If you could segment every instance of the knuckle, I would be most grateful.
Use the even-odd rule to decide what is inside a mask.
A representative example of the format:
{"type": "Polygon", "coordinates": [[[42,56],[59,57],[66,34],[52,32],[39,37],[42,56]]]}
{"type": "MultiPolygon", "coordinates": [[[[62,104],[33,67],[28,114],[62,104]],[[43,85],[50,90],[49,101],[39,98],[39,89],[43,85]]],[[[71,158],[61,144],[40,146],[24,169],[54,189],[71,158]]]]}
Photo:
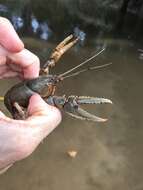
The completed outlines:
{"type": "Polygon", "coordinates": [[[24,49],[19,55],[21,60],[22,60],[23,65],[25,68],[31,66],[35,65],[36,67],[40,67],[40,61],[37,55],[36,55],[27,49],[24,49]],[[26,62],[25,60],[26,58],[26,62]]]}
{"type": "Polygon", "coordinates": [[[40,60],[39,59],[35,54],[33,58],[31,61],[32,62],[28,64],[32,66],[33,67],[37,67],[35,68],[40,69],[40,60]]]}
{"type": "Polygon", "coordinates": [[[29,58],[30,56],[29,62],[30,66],[32,64],[35,64],[40,65],[40,61],[37,55],[36,55],[28,50],[28,52],[26,49],[26,54],[27,54],[29,58]]]}

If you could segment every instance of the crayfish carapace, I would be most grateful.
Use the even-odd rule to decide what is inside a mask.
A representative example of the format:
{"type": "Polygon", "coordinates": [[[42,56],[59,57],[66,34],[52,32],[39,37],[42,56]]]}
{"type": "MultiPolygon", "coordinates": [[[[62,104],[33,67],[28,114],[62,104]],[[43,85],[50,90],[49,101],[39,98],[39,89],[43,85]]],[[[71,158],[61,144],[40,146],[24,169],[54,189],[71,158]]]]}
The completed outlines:
{"type": "Polygon", "coordinates": [[[100,51],[95,55],[73,68],[64,73],[58,75],[54,75],[50,74],[49,73],[50,68],[55,66],[55,65],[63,54],[75,44],[78,40],[78,39],[73,37],[73,35],[70,35],[61,42],[55,49],[48,60],[41,69],[39,77],[21,82],[12,87],[6,94],[4,98],[4,102],[7,108],[15,119],[25,119],[26,117],[26,111],[25,111],[28,105],[29,99],[34,93],[38,93],[48,104],[61,108],[70,115],[76,118],[84,120],[89,120],[97,122],[103,122],[107,120],[96,116],[86,111],[80,107],[80,105],[85,104],[95,104],[108,103],[112,103],[112,101],[108,99],[102,98],[93,97],[85,96],[57,96],[55,94],[57,83],[64,80],[66,78],[74,76],[79,74],[88,70],[92,70],[98,68],[104,67],[110,64],[106,64],[99,66],[86,68],[79,71],[73,72],[74,71],[101,53],[104,49],[100,51]]]}

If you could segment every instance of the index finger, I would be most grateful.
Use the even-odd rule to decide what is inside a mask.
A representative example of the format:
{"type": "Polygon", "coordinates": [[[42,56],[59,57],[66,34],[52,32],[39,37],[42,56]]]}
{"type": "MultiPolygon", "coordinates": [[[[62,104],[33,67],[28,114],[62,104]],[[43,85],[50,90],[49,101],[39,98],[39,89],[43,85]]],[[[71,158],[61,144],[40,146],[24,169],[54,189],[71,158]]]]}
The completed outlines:
{"type": "Polygon", "coordinates": [[[15,53],[20,51],[24,48],[24,44],[23,43],[18,36],[12,25],[9,20],[3,17],[0,17],[0,44],[6,49],[11,52],[15,52],[15,53]]]}
{"type": "Polygon", "coordinates": [[[21,52],[17,53],[8,53],[7,51],[7,57],[15,64],[21,67],[21,68],[23,72],[25,80],[26,79],[35,78],[39,76],[40,64],[39,58],[34,54],[28,50],[27,49],[23,49],[21,52]]]}

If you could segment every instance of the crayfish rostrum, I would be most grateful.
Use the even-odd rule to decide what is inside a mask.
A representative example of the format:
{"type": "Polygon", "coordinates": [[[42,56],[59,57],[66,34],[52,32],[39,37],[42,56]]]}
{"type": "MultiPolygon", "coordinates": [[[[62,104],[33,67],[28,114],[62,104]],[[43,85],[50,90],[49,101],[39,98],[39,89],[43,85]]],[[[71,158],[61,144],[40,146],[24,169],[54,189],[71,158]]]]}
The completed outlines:
{"type": "Polygon", "coordinates": [[[103,122],[107,120],[96,116],[86,111],[80,107],[80,105],[85,104],[92,104],[109,103],[113,103],[109,99],[93,97],[85,96],[57,96],[55,94],[57,83],[58,83],[66,78],[77,75],[82,72],[86,71],[87,70],[91,70],[109,65],[109,64],[102,65],[100,66],[92,67],[78,71],[73,73],[74,69],[75,70],[89,61],[98,55],[103,51],[103,49],[93,56],[87,60],[75,67],[62,74],[56,75],[49,74],[49,70],[52,66],[53,68],[62,55],[78,41],[78,38],[74,38],[73,35],[70,35],[61,42],[55,49],[48,60],[41,69],[39,77],[21,82],[12,87],[6,94],[4,98],[4,102],[7,108],[15,119],[25,119],[27,116],[26,111],[25,111],[28,105],[29,99],[34,93],[38,93],[45,101],[47,103],[56,107],[61,108],[70,115],[76,118],[84,120],[89,120],[99,122],[103,122]]]}

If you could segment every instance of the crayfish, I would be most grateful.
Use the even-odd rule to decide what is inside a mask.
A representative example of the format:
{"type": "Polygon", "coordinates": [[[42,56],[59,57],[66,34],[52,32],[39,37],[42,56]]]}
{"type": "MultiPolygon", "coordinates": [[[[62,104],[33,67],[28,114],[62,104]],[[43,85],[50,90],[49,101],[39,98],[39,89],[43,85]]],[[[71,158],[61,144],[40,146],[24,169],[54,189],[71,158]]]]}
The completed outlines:
{"type": "Polygon", "coordinates": [[[41,69],[39,77],[21,82],[12,87],[6,94],[4,98],[4,102],[7,108],[15,119],[24,119],[28,116],[26,116],[26,111],[25,111],[28,106],[29,100],[31,96],[35,93],[38,93],[45,101],[45,102],[49,104],[57,107],[64,110],[67,113],[73,117],[84,120],[89,120],[97,122],[103,122],[107,120],[96,116],[86,111],[80,107],[80,105],[85,104],[95,104],[108,103],[112,103],[112,101],[108,99],[95,97],[83,96],[70,96],[66,97],[65,95],[63,96],[56,96],[55,94],[56,88],[58,83],[62,81],[66,78],[77,75],[80,73],[85,71],[103,67],[108,65],[110,64],[105,64],[100,66],[92,67],[86,68],[88,69],[83,69],[77,72],[72,72],[74,71],[101,53],[104,49],[100,51],[95,55],[73,68],[69,70],[64,73],[58,75],[54,75],[50,74],[49,73],[50,68],[54,67],[59,60],[62,55],[75,44],[77,43],[78,39],[79,38],[74,38],[72,34],[66,38],[59,44],[57,46],[53,52],[48,60],[41,69]]]}

